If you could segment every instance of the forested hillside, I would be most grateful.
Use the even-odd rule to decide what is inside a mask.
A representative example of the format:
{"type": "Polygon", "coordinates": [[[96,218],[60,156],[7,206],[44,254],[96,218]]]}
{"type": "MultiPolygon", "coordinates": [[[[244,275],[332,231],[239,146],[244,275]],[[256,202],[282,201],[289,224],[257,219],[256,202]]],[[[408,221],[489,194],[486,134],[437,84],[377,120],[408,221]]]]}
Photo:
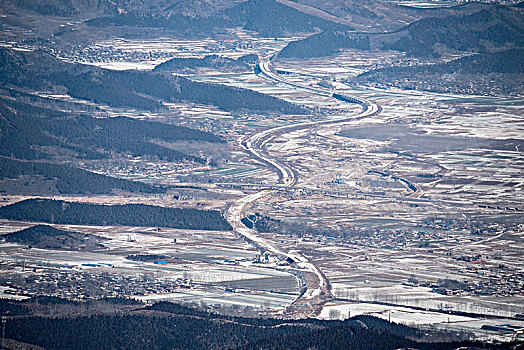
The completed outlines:
{"type": "Polygon", "coordinates": [[[364,73],[354,79],[354,82],[362,84],[379,84],[404,88],[429,90],[443,92],[462,92],[466,93],[474,86],[476,92],[486,94],[522,94],[524,83],[524,49],[520,48],[490,53],[481,53],[468,56],[448,62],[439,64],[404,67],[392,67],[379,69],[364,73]]]}
{"type": "Polygon", "coordinates": [[[109,194],[119,191],[150,193],[158,193],[165,192],[166,188],[97,174],[74,167],[79,162],[105,162],[110,159],[126,160],[130,157],[139,158],[145,161],[191,162],[203,165],[209,160],[193,151],[195,155],[187,154],[164,145],[182,141],[194,144],[193,148],[199,149],[199,144],[220,144],[225,147],[225,140],[211,133],[175,125],[125,117],[95,118],[90,116],[90,111],[75,112],[68,110],[77,106],[42,98],[33,98],[33,95],[15,94],[14,98],[6,92],[0,99],[0,179],[3,183],[2,194],[31,194],[35,195],[68,194],[109,194]]]}
{"type": "Polygon", "coordinates": [[[304,58],[328,56],[335,54],[341,49],[351,49],[370,50],[370,43],[369,34],[356,33],[341,31],[328,31],[313,35],[301,40],[290,42],[283,50],[278,53],[278,58],[304,58]]]}
{"type": "Polygon", "coordinates": [[[209,55],[202,58],[173,58],[158,65],[152,70],[155,72],[166,72],[189,71],[193,71],[199,68],[209,68],[224,72],[245,72],[253,70],[252,66],[258,59],[258,55],[253,54],[240,57],[237,59],[233,59],[216,55],[209,55]]]}
{"type": "Polygon", "coordinates": [[[213,11],[209,14],[201,13],[193,15],[167,10],[145,11],[131,11],[118,15],[95,18],[85,22],[91,26],[121,26],[130,25],[148,27],[164,28],[186,32],[193,35],[198,34],[203,35],[228,28],[242,27],[246,29],[256,31],[262,35],[270,37],[288,35],[295,33],[310,33],[316,30],[350,29],[347,25],[343,25],[310,15],[287,6],[275,0],[249,0],[226,8],[213,11]]]}
{"type": "Polygon", "coordinates": [[[48,53],[39,50],[30,52],[24,52],[1,48],[0,53],[0,85],[17,86],[33,90],[58,91],[65,89],[70,96],[77,98],[117,107],[136,108],[146,110],[157,110],[165,108],[162,101],[175,102],[186,101],[213,105],[225,110],[242,110],[275,112],[289,114],[300,114],[306,112],[301,108],[288,102],[250,90],[219,85],[194,82],[181,77],[170,79],[164,75],[141,71],[116,71],[80,64],[63,62],[48,53]]]}
{"type": "Polygon", "coordinates": [[[95,118],[85,115],[74,115],[26,104],[0,99],[0,155],[22,159],[50,158],[45,147],[57,147],[71,151],[80,159],[99,159],[109,157],[108,152],[114,152],[136,156],[154,156],[171,161],[177,161],[183,158],[202,163],[204,160],[155,144],[152,139],[169,142],[178,141],[198,141],[219,143],[224,141],[215,135],[205,132],[184,127],[153,122],[137,120],[125,117],[105,118],[95,118]]]}
{"type": "Polygon", "coordinates": [[[401,30],[409,33],[408,37],[384,44],[384,49],[394,49],[406,52],[413,55],[438,55],[437,46],[441,45],[450,49],[462,51],[485,52],[498,49],[524,46],[524,13],[518,9],[494,4],[489,7],[468,15],[457,15],[440,18],[431,18],[423,19],[407,26],[401,30]]]}
{"type": "Polygon", "coordinates": [[[368,316],[358,316],[345,321],[321,321],[313,319],[296,320],[262,319],[223,316],[166,302],[160,302],[147,307],[135,301],[123,299],[104,299],[85,302],[76,302],[55,298],[33,298],[22,302],[0,300],[0,308],[4,314],[20,316],[8,318],[5,337],[51,349],[210,349],[367,349],[398,349],[402,348],[425,349],[512,349],[516,343],[495,344],[489,345],[467,341],[451,343],[425,343],[411,339],[420,339],[424,336],[417,329],[391,323],[368,316]],[[52,308],[57,315],[53,318],[38,316],[42,311],[52,308]],[[88,309],[91,315],[84,315],[88,309]]]}
{"type": "Polygon", "coordinates": [[[12,242],[38,248],[47,249],[76,250],[90,250],[104,248],[100,243],[104,240],[94,235],[85,234],[57,229],[53,227],[45,225],[36,225],[23,230],[2,235],[2,237],[8,242],[12,242]]]}
{"type": "Polygon", "coordinates": [[[22,161],[0,157],[0,180],[4,179],[21,179],[18,185],[18,193],[23,192],[23,187],[29,176],[33,182],[40,181],[46,184],[41,186],[41,191],[35,191],[34,186],[31,193],[35,195],[42,194],[56,193],[63,194],[110,194],[117,190],[132,192],[153,193],[164,193],[166,188],[151,185],[135,181],[131,181],[112,177],[94,173],[67,165],[54,163],[22,161]]]}
{"type": "Polygon", "coordinates": [[[232,230],[231,226],[218,211],[171,208],[138,204],[116,205],[98,205],[86,203],[78,203],[47,199],[28,199],[0,208],[0,218],[16,220],[61,224],[84,225],[117,225],[151,227],[164,227],[190,229],[215,230],[232,230]]]}
{"type": "Polygon", "coordinates": [[[12,4],[24,9],[34,11],[43,15],[68,17],[70,16],[74,16],[85,13],[92,13],[94,10],[97,13],[118,13],[118,6],[114,1],[96,0],[9,0],[12,4]]]}
{"type": "Polygon", "coordinates": [[[342,30],[352,29],[349,26],[336,23],[299,11],[274,0],[249,0],[224,11],[225,16],[230,20],[227,26],[234,27],[239,24],[246,29],[256,31],[261,35],[271,37],[275,36],[290,35],[294,33],[304,33],[313,32],[317,30],[333,30],[337,29],[342,30]]]}
{"type": "Polygon", "coordinates": [[[326,31],[295,42],[291,42],[280,52],[279,57],[293,57],[297,58],[329,56],[341,49],[380,50],[392,50],[404,51],[410,55],[419,57],[440,56],[439,50],[443,48],[454,50],[473,52],[488,52],[505,48],[523,47],[524,43],[524,13],[522,9],[494,4],[485,5],[479,8],[474,5],[458,7],[446,16],[425,18],[408,25],[393,32],[385,33],[356,33],[345,31],[326,31]],[[470,13],[472,8],[479,10],[470,13]]]}

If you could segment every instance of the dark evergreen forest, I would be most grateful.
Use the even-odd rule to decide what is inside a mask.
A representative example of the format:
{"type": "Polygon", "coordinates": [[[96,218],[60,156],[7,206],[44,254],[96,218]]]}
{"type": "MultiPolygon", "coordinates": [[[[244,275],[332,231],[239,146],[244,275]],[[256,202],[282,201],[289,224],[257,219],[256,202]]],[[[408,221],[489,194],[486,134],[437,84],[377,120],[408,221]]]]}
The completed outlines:
{"type": "Polygon", "coordinates": [[[380,50],[394,50],[403,51],[412,56],[419,57],[436,57],[440,55],[438,51],[439,46],[454,50],[466,52],[490,52],[498,50],[524,46],[524,20],[520,9],[490,3],[480,10],[470,14],[467,6],[453,8],[454,13],[444,17],[431,17],[419,20],[396,31],[387,33],[358,33],[349,31],[333,30],[327,30],[298,41],[291,42],[279,53],[279,57],[293,57],[300,58],[328,56],[334,54],[341,49],[353,49],[368,50],[372,48],[380,50]]]}
{"type": "Polygon", "coordinates": [[[7,322],[6,337],[50,349],[197,349],[298,349],[378,349],[398,349],[402,348],[419,349],[518,349],[517,343],[493,344],[484,344],[468,341],[448,343],[425,342],[421,341],[422,334],[419,330],[368,316],[358,316],[345,321],[322,321],[314,319],[295,320],[250,318],[223,316],[166,302],[161,302],[145,307],[141,303],[126,299],[106,299],[83,302],[74,302],[56,298],[42,297],[19,302],[0,300],[0,310],[11,316],[7,322]],[[57,317],[42,317],[37,314],[52,308],[57,313],[57,317]]]}
{"type": "Polygon", "coordinates": [[[176,13],[171,13],[163,11],[147,12],[141,12],[135,11],[122,14],[96,18],[87,21],[88,25],[100,27],[129,25],[146,27],[165,28],[185,32],[189,32],[193,35],[197,34],[204,35],[227,28],[233,28],[242,27],[246,29],[256,31],[264,36],[271,37],[287,35],[294,33],[309,33],[319,30],[349,29],[349,26],[336,23],[314,16],[305,13],[280,3],[274,0],[249,0],[215,13],[192,16],[176,13]]]}
{"type": "Polygon", "coordinates": [[[232,230],[231,226],[218,211],[190,209],[170,208],[138,204],[114,205],[103,205],[69,202],[59,200],[43,199],[28,199],[0,208],[0,217],[5,219],[52,223],[59,224],[86,225],[117,225],[155,227],[164,227],[190,229],[215,230],[232,230]]]}
{"type": "Polygon", "coordinates": [[[54,182],[54,186],[59,194],[110,194],[115,190],[120,190],[132,192],[153,193],[165,193],[166,187],[154,186],[138,182],[101,175],[67,165],[53,163],[21,161],[0,157],[0,173],[3,178],[10,179],[16,179],[22,176],[40,177],[44,180],[49,180],[54,182]]]}
{"type": "Polygon", "coordinates": [[[162,101],[174,102],[187,101],[197,103],[213,105],[224,110],[230,111],[242,109],[252,111],[260,111],[290,114],[304,114],[305,110],[295,105],[277,98],[246,89],[231,87],[223,85],[194,82],[182,77],[167,77],[161,74],[142,71],[115,71],[92,66],[65,62],[42,50],[23,52],[0,48],[0,85],[16,86],[34,90],[55,91],[65,88],[70,96],[77,98],[117,107],[137,108],[143,110],[155,111],[165,109],[162,101]]]}

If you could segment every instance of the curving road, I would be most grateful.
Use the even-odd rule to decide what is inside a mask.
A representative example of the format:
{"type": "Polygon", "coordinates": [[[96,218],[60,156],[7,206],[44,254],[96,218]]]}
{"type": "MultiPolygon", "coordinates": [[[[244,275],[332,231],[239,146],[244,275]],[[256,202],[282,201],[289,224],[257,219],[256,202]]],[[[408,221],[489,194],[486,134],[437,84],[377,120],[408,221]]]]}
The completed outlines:
{"type": "MultiPolygon", "coordinates": [[[[265,164],[276,172],[279,178],[277,183],[286,187],[293,187],[297,182],[297,174],[290,166],[278,159],[270,156],[264,149],[265,143],[270,139],[281,134],[292,131],[325,125],[341,124],[351,121],[364,118],[380,113],[381,108],[373,102],[352,96],[336,94],[327,89],[302,86],[285,80],[272,70],[271,65],[272,55],[259,60],[260,77],[277,84],[282,84],[297,89],[327,97],[335,98],[345,102],[358,104],[363,107],[362,111],[356,115],[340,117],[326,120],[306,122],[296,124],[281,126],[265,130],[250,136],[241,141],[241,146],[255,159],[265,164]]],[[[330,286],[329,282],[321,270],[296,251],[288,252],[275,246],[269,241],[259,235],[257,231],[246,227],[241,221],[252,204],[278,192],[274,190],[262,190],[253,194],[247,195],[231,205],[227,212],[227,218],[236,233],[262,252],[268,252],[284,260],[290,258],[301,273],[311,276],[307,278],[304,292],[293,302],[291,306],[303,304],[301,313],[300,307],[288,307],[287,311],[295,316],[299,315],[310,316],[318,314],[321,310],[323,305],[331,296],[330,286]],[[309,313],[303,314],[303,308],[310,308],[309,313]]]]}
{"type": "MultiPolygon", "coordinates": [[[[362,111],[357,114],[318,121],[306,122],[267,129],[247,137],[241,141],[241,145],[252,158],[257,160],[276,172],[278,176],[277,187],[266,189],[261,189],[257,192],[246,196],[234,203],[227,211],[227,219],[233,227],[236,233],[262,252],[268,252],[282,260],[293,259],[294,274],[303,276],[298,280],[304,285],[303,292],[293,303],[286,308],[287,315],[297,317],[309,317],[318,315],[327,301],[331,299],[331,287],[329,281],[319,268],[295,250],[291,251],[276,246],[253,230],[246,227],[242,224],[241,220],[252,205],[283,190],[293,188],[297,183],[298,177],[296,171],[283,161],[268,154],[265,150],[265,146],[269,140],[282,134],[298,130],[327,125],[341,125],[348,122],[369,117],[381,112],[381,107],[370,101],[358,97],[334,93],[327,89],[300,85],[286,80],[272,70],[271,61],[273,55],[262,58],[258,64],[259,76],[271,82],[326,97],[334,98],[345,102],[358,104],[362,106],[362,111]]],[[[409,196],[397,198],[398,201],[434,202],[434,200],[421,198],[422,190],[407,180],[397,176],[398,180],[405,183],[413,192],[409,196]]],[[[466,205],[468,204],[441,200],[435,202],[457,205],[466,205]]],[[[382,171],[382,176],[394,176],[382,171]]],[[[487,239],[489,240],[496,239],[501,235],[487,239]]],[[[437,164],[441,168],[440,172],[447,170],[437,164]]]]}

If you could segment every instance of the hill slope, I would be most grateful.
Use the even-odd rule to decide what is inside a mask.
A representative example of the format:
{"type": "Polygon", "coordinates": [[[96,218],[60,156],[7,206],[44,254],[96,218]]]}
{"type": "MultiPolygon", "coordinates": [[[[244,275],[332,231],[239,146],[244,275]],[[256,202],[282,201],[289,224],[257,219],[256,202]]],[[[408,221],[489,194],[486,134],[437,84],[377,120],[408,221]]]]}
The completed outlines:
{"type": "Polygon", "coordinates": [[[261,35],[269,37],[288,35],[295,33],[310,33],[316,30],[351,29],[346,25],[336,23],[302,12],[273,0],[248,0],[229,7],[214,11],[207,15],[202,13],[191,15],[184,13],[161,10],[153,11],[137,11],[111,16],[92,19],[86,22],[89,26],[136,26],[174,29],[186,32],[194,35],[195,33],[208,34],[220,29],[242,27],[246,29],[256,31],[261,35]]]}
{"type": "Polygon", "coordinates": [[[174,77],[142,71],[116,71],[80,64],[63,62],[48,53],[41,51],[24,52],[5,49],[0,49],[0,84],[26,88],[34,90],[61,91],[65,89],[70,96],[77,98],[117,107],[137,108],[144,110],[156,110],[165,108],[161,101],[175,102],[184,101],[213,105],[228,111],[243,109],[254,111],[276,112],[290,114],[302,114],[304,110],[293,104],[250,90],[231,87],[223,85],[194,82],[181,77],[174,77]]]}
{"type": "Polygon", "coordinates": [[[298,58],[320,56],[329,56],[344,48],[367,50],[387,50],[392,49],[406,52],[413,56],[438,56],[440,49],[466,51],[487,52],[504,48],[520,47],[524,46],[524,12],[520,8],[490,4],[479,7],[466,6],[458,7],[452,15],[422,19],[393,32],[379,34],[373,33],[356,33],[345,31],[328,31],[314,35],[302,40],[290,43],[280,52],[279,57],[293,57],[298,58]],[[473,13],[469,13],[472,8],[479,10],[473,13]]]}
{"type": "Polygon", "coordinates": [[[170,161],[178,161],[185,158],[202,164],[203,159],[187,155],[181,152],[157,145],[153,140],[159,140],[170,142],[182,140],[189,141],[201,141],[219,143],[225,142],[220,138],[209,133],[184,127],[159,123],[138,120],[125,117],[103,118],[95,118],[85,115],[75,115],[6,100],[0,100],[0,155],[21,159],[27,159],[31,160],[52,157],[58,149],[67,150],[77,159],[100,159],[107,158],[110,152],[145,157],[156,157],[170,161]]]}
{"type": "Polygon", "coordinates": [[[12,194],[30,194],[34,195],[47,194],[110,194],[117,190],[123,191],[147,193],[164,193],[166,188],[153,186],[144,183],[122,179],[112,177],[94,173],[67,165],[53,163],[22,161],[0,157],[0,181],[13,182],[13,189],[9,190],[5,184],[1,186],[3,193],[12,194]],[[26,191],[24,187],[28,187],[26,191]]]}
{"type": "Polygon", "coordinates": [[[61,230],[45,225],[36,225],[23,230],[6,234],[2,236],[6,241],[18,243],[38,248],[47,249],[76,250],[90,250],[102,248],[104,247],[98,242],[104,241],[97,236],[61,230]]]}
{"type": "Polygon", "coordinates": [[[385,43],[384,48],[405,51],[410,54],[416,55],[421,52],[420,46],[424,47],[423,51],[435,55],[437,46],[442,45],[450,49],[464,51],[486,52],[496,49],[524,46],[524,12],[515,8],[502,6],[494,4],[470,15],[459,15],[440,18],[429,18],[421,20],[409,25],[401,30],[408,33],[407,37],[391,43],[385,43]]]}
{"type": "Polygon", "coordinates": [[[237,59],[233,59],[216,55],[209,55],[202,58],[173,58],[158,65],[152,70],[155,72],[172,72],[189,71],[193,72],[200,68],[207,68],[217,70],[223,72],[245,72],[253,70],[251,64],[255,63],[258,59],[258,55],[249,55],[243,56],[237,59]]]}
{"type": "Polygon", "coordinates": [[[403,88],[429,90],[443,92],[487,94],[524,94],[524,49],[520,48],[491,53],[483,53],[468,56],[445,63],[410,67],[394,67],[379,69],[364,73],[354,79],[355,83],[364,84],[394,86],[403,88]]]}
{"type": "Polygon", "coordinates": [[[116,205],[98,205],[86,203],[78,203],[47,199],[28,199],[0,208],[0,217],[4,219],[78,225],[114,225],[181,228],[186,229],[217,230],[232,230],[231,226],[223,217],[220,212],[216,211],[189,209],[169,208],[138,204],[116,205]]]}
{"type": "MultiPolygon", "coordinates": [[[[460,349],[516,349],[516,343],[494,344],[468,341],[445,343],[423,342],[425,332],[438,337],[438,332],[425,330],[422,334],[419,330],[368,316],[359,316],[343,321],[322,321],[314,319],[293,320],[287,319],[267,319],[223,316],[167,302],[159,302],[146,306],[134,300],[109,298],[84,302],[78,302],[48,297],[40,297],[22,301],[0,300],[0,308],[5,314],[22,316],[10,318],[6,326],[6,337],[52,349],[242,349],[381,349],[460,349]],[[42,311],[51,308],[56,312],[55,317],[41,317],[42,311]],[[90,315],[85,315],[85,309],[90,309],[90,315]],[[115,310],[114,314],[106,311],[115,310]]],[[[439,332],[445,336],[447,332],[439,332]]]]}

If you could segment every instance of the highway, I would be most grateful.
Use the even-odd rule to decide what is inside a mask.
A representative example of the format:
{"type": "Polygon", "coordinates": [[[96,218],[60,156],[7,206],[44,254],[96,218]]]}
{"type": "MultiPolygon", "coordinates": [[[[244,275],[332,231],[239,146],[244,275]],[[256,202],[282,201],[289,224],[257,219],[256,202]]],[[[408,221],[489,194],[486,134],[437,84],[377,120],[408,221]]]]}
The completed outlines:
{"type": "Polygon", "coordinates": [[[265,130],[250,136],[241,142],[243,148],[256,159],[264,163],[277,172],[279,179],[278,184],[283,184],[286,186],[294,186],[297,180],[297,176],[291,168],[277,159],[270,158],[263,150],[263,145],[270,139],[281,134],[302,129],[327,125],[340,124],[365,118],[380,113],[381,109],[378,105],[368,100],[352,96],[337,94],[321,87],[315,88],[300,85],[286,81],[271,69],[271,57],[275,55],[269,55],[262,59],[258,65],[260,72],[259,76],[267,80],[276,84],[281,84],[296,89],[323,96],[343,100],[344,102],[360,104],[364,109],[358,114],[350,116],[345,116],[318,121],[313,121],[281,126],[265,130]]]}
{"type": "MultiPolygon", "coordinates": [[[[425,203],[429,202],[464,207],[476,206],[492,208],[485,204],[441,199],[421,198],[423,193],[420,188],[406,179],[385,171],[374,171],[379,175],[397,180],[407,187],[410,193],[405,196],[395,197],[361,193],[335,192],[306,188],[297,186],[298,180],[297,172],[283,160],[272,156],[266,151],[266,145],[272,139],[286,133],[294,131],[332,125],[341,125],[381,113],[381,107],[371,101],[353,96],[335,93],[325,88],[305,86],[286,80],[284,75],[280,75],[272,68],[271,60],[274,55],[263,57],[258,64],[258,75],[269,82],[348,103],[361,105],[362,109],[359,113],[327,119],[285,125],[264,130],[246,137],[240,141],[240,146],[254,159],[262,163],[278,175],[278,180],[272,185],[234,183],[216,184],[222,187],[229,187],[245,189],[253,192],[240,199],[231,205],[227,212],[227,219],[234,228],[234,232],[263,253],[269,253],[281,260],[292,261],[291,265],[287,267],[275,265],[271,266],[276,269],[286,270],[296,276],[302,293],[284,310],[284,315],[297,318],[318,316],[322,310],[326,302],[333,300],[330,281],[317,266],[294,248],[278,246],[274,243],[260,235],[256,230],[247,228],[240,220],[248,214],[254,204],[276,195],[280,192],[300,191],[330,196],[337,196],[357,198],[369,196],[379,198],[385,198],[400,202],[419,203],[425,203]]],[[[496,208],[503,210],[524,211],[520,208],[496,208]]],[[[443,173],[447,170],[438,164],[431,164],[440,167],[439,174],[443,173]]],[[[483,242],[470,243],[471,247],[483,242]]],[[[426,162],[415,158],[415,161],[426,163],[426,162]]],[[[488,239],[499,239],[500,235],[488,239]]]]}
{"type": "MultiPolygon", "coordinates": [[[[308,128],[328,125],[341,124],[371,116],[380,113],[381,109],[378,105],[370,101],[352,96],[336,94],[327,89],[302,86],[285,80],[272,70],[271,59],[274,55],[269,55],[260,60],[258,65],[260,71],[259,76],[275,84],[282,84],[292,88],[323,96],[337,99],[349,103],[355,103],[362,106],[362,111],[358,114],[317,121],[313,121],[281,126],[261,131],[242,140],[240,144],[251,157],[263,163],[278,174],[277,186],[292,189],[296,184],[298,179],[296,172],[288,165],[276,158],[271,157],[264,149],[264,145],[272,138],[285,133],[308,128]]],[[[241,221],[250,207],[256,202],[276,194],[278,190],[265,189],[253,194],[245,196],[230,206],[226,215],[229,222],[233,227],[236,234],[242,237],[261,252],[267,252],[284,260],[290,258],[299,271],[316,276],[317,282],[306,278],[306,290],[291,305],[298,305],[302,303],[311,308],[308,315],[297,311],[299,308],[288,308],[288,312],[295,315],[316,316],[321,310],[323,305],[331,296],[330,283],[320,269],[310,262],[303,256],[294,250],[292,254],[277,247],[266,239],[260,236],[256,230],[247,228],[241,221]]]]}

